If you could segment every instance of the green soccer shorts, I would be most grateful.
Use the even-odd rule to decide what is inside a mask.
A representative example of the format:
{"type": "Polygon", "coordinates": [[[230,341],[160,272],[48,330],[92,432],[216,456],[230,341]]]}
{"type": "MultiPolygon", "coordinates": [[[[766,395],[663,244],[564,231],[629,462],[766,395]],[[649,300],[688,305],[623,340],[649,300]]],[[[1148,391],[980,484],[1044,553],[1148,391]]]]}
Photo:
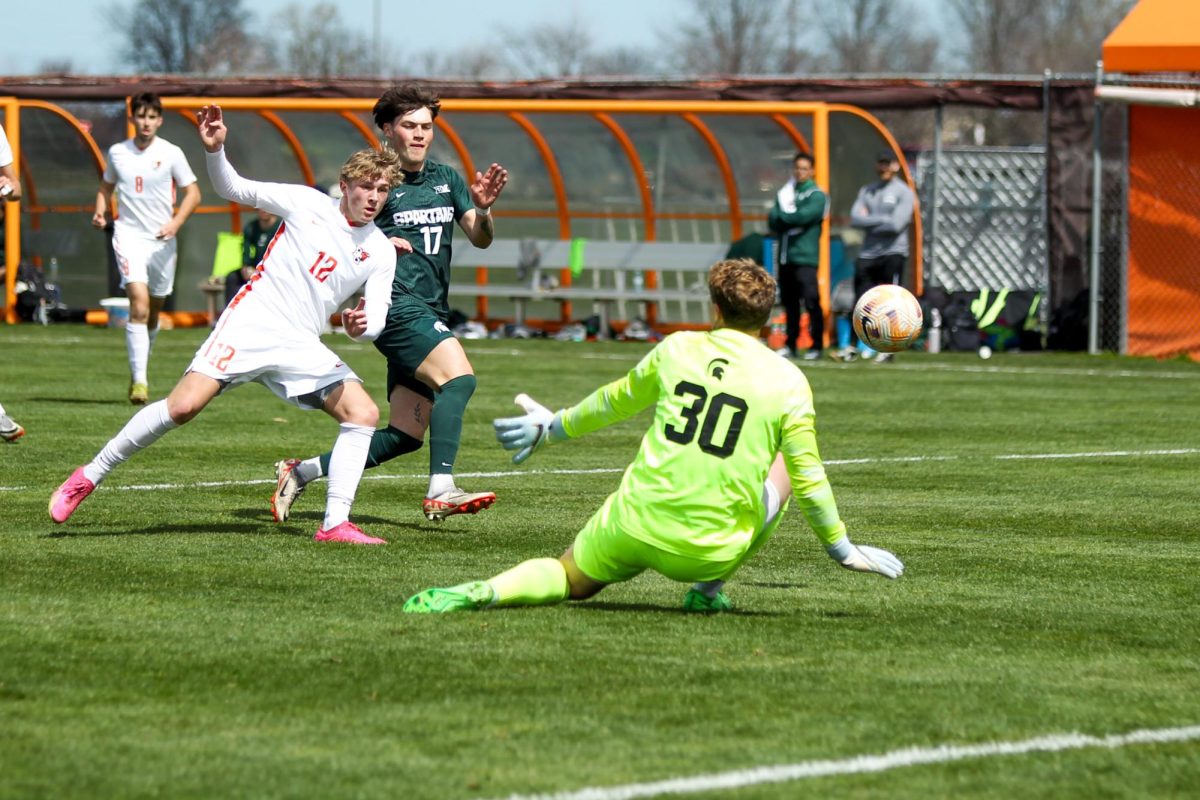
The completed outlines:
{"type": "Polygon", "coordinates": [[[383,330],[374,342],[376,349],[386,357],[388,366],[387,393],[389,399],[395,386],[404,386],[433,402],[435,395],[434,390],[419,380],[415,374],[417,369],[434,349],[443,341],[454,337],[445,322],[424,304],[395,298],[391,307],[383,330]]]}

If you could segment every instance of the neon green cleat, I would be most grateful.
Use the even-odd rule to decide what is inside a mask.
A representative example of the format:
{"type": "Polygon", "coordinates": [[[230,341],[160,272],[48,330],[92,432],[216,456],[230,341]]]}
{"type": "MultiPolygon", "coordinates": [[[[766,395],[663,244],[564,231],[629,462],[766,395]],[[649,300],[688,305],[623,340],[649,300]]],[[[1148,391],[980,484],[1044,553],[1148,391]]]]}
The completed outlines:
{"type": "Polygon", "coordinates": [[[717,613],[733,610],[733,604],[724,592],[718,592],[715,598],[710,598],[694,589],[689,589],[684,598],[683,605],[684,612],[695,613],[717,613]]]}
{"type": "Polygon", "coordinates": [[[487,582],[477,581],[447,588],[430,588],[410,597],[403,606],[403,613],[444,613],[458,611],[480,609],[494,601],[494,591],[487,582]]]}

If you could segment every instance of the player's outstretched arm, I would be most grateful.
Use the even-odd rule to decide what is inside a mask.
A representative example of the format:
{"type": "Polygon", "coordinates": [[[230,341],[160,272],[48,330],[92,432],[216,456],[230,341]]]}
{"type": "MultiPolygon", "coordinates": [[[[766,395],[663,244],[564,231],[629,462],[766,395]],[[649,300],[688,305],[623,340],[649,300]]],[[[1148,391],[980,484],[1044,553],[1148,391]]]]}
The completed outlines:
{"type": "Polygon", "coordinates": [[[843,567],[854,571],[879,574],[890,579],[896,579],[904,573],[904,564],[891,551],[864,545],[855,545],[846,535],[840,539],[826,547],[827,553],[843,567]]]}
{"type": "Polygon", "coordinates": [[[562,424],[562,411],[554,413],[534,400],[526,394],[520,393],[513,400],[527,412],[519,417],[493,419],[495,436],[505,450],[517,450],[512,459],[513,463],[519,464],[526,460],[534,451],[545,443],[554,443],[569,438],[562,424]]]}

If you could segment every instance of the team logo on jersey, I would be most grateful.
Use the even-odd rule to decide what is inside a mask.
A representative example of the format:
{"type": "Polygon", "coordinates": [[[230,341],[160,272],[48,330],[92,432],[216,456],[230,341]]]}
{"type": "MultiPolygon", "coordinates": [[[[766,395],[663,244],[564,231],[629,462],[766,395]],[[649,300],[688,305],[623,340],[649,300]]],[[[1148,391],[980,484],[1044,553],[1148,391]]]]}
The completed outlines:
{"type": "Polygon", "coordinates": [[[441,321],[439,320],[434,323],[433,327],[435,331],[446,333],[450,333],[450,329],[441,321]]]}
{"type": "Polygon", "coordinates": [[[722,358],[717,358],[710,361],[706,369],[709,374],[718,380],[722,380],[724,376],[725,368],[731,362],[722,358]]]}
{"type": "Polygon", "coordinates": [[[448,184],[442,184],[434,187],[434,192],[440,194],[449,193],[450,191],[448,184]]]}
{"type": "Polygon", "coordinates": [[[370,258],[370,254],[361,247],[358,247],[353,254],[353,260],[356,264],[360,264],[370,258]]]}
{"type": "Polygon", "coordinates": [[[403,197],[406,192],[404,191],[400,191],[395,193],[394,197],[397,199],[403,197]]]}
{"type": "Polygon", "coordinates": [[[162,163],[161,161],[155,161],[154,163],[153,170],[157,170],[161,167],[162,163]]]}

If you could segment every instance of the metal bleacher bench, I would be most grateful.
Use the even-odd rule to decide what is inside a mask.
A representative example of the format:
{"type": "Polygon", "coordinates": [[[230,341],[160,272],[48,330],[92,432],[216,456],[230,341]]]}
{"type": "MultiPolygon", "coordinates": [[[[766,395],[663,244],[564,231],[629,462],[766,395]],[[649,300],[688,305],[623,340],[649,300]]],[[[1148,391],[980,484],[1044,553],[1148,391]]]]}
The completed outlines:
{"type": "Polygon", "coordinates": [[[571,240],[537,240],[497,239],[486,249],[473,248],[467,241],[455,247],[452,263],[457,280],[449,286],[450,297],[484,297],[511,300],[517,323],[524,323],[530,301],[588,302],[601,319],[601,332],[606,332],[612,319],[625,319],[625,304],[656,306],[660,319],[670,316],[681,322],[711,322],[706,270],[726,254],[726,243],[617,242],[588,240],[584,246],[583,269],[573,277],[569,286],[558,286],[558,277],[570,262],[571,240]],[[473,267],[488,267],[487,283],[463,281],[473,267]],[[649,288],[649,273],[655,273],[654,288],[649,288]],[[646,277],[642,285],[636,280],[639,273],[646,277]]]}

